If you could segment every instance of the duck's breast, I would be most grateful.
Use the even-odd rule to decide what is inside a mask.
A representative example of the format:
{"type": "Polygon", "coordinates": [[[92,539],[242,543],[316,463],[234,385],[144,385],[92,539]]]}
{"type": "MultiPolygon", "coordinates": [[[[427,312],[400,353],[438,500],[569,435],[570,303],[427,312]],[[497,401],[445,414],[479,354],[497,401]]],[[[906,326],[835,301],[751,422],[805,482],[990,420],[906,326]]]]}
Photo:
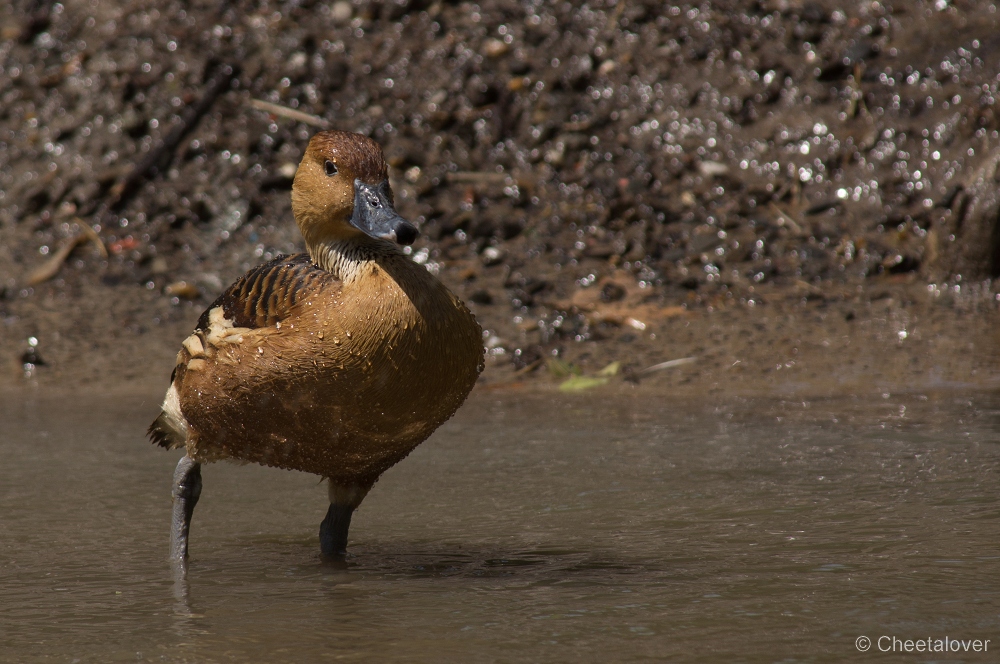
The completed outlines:
{"type": "Polygon", "coordinates": [[[482,365],[481,330],[468,310],[424,269],[401,257],[365,266],[356,278],[345,284],[317,267],[298,264],[272,267],[270,280],[258,274],[256,287],[248,286],[252,272],[234,285],[208,312],[181,354],[192,356],[180,365],[181,407],[190,427],[189,452],[204,459],[235,458],[357,481],[360,476],[372,480],[411,450],[454,413],[473,386],[482,365]],[[295,298],[284,297],[284,290],[295,291],[295,298]],[[188,352],[201,343],[201,354],[188,352]],[[278,274],[282,269],[299,274],[278,274]]]}
{"type": "Polygon", "coordinates": [[[350,318],[359,323],[358,351],[370,361],[358,383],[375,413],[403,428],[410,423],[427,422],[434,429],[454,413],[472,388],[482,368],[483,350],[481,329],[468,309],[439,281],[424,268],[401,256],[394,256],[371,266],[371,276],[344,287],[344,309],[353,312],[350,318]]]}

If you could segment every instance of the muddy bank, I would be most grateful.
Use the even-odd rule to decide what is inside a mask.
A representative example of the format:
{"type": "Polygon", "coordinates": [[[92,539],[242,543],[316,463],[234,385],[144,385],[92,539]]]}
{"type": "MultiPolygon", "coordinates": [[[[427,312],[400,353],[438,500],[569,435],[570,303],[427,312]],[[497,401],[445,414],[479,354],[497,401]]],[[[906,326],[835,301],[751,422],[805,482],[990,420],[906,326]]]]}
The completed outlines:
{"type": "MultiPolygon", "coordinates": [[[[665,398],[664,405],[678,405],[677,398],[771,395],[813,398],[850,394],[873,400],[900,393],[920,394],[1000,388],[1000,355],[997,342],[997,318],[992,292],[955,297],[954,291],[929,293],[923,284],[889,284],[878,293],[839,291],[841,299],[825,300],[808,292],[787,294],[778,289],[755,307],[644,308],[646,329],[612,328],[611,336],[567,343],[558,352],[519,368],[508,353],[491,352],[477,390],[602,392],[610,398],[665,398]]],[[[66,331],[66,307],[73,307],[71,320],[86,321],[89,313],[65,300],[44,300],[30,324],[49,332],[38,336],[35,349],[24,339],[10,340],[0,391],[39,389],[71,396],[90,386],[109,394],[147,395],[154,401],[161,399],[176,357],[177,344],[193,327],[202,306],[192,302],[175,306],[147,290],[141,307],[113,301],[101,308],[101,322],[66,331]],[[162,324],[148,327],[137,321],[150,310],[164,316],[162,324]],[[109,310],[115,326],[103,321],[109,310]]],[[[513,342],[525,345],[530,333],[513,328],[513,342]]]]}
{"type": "Polygon", "coordinates": [[[911,385],[990,384],[995,371],[998,159],[997,74],[1000,62],[996,5],[989,3],[718,2],[664,7],[658,1],[548,5],[533,3],[340,2],[179,3],[15,2],[0,9],[0,381],[3,385],[166,382],[178,343],[221,289],[258,261],[303,249],[289,211],[290,177],[309,136],[322,125],[367,133],[386,146],[399,210],[423,230],[412,254],[470,303],[485,329],[491,359],[484,383],[561,385],[578,373],[614,384],[650,384],[691,391],[776,389],[859,390],[911,385]],[[690,356],[694,362],[654,372],[649,367],[690,356]]]}

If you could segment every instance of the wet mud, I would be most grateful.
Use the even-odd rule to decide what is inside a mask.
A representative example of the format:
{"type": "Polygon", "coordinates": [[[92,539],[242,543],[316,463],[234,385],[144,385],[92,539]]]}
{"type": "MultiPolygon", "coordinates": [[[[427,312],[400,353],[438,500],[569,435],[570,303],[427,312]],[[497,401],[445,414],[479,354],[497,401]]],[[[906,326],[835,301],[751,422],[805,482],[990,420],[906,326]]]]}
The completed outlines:
{"type": "Polygon", "coordinates": [[[0,384],[166,381],[178,343],[221,289],[257,262],[303,249],[289,209],[290,178],[310,135],[325,126],[367,133],[386,147],[398,209],[422,229],[411,254],[468,302],[487,331],[487,385],[534,384],[577,388],[652,383],[678,390],[879,390],[919,385],[990,384],[996,372],[997,275],[1000,271],[996,170],[1000,159],[998,8],[989,2],[839,2],[780,0],[667,5],[653,0],[581,3],[485,2],[145,2],[16,0],[0,10],[0,384]],[[694,361],[664,368],[664,362],[692,357],[694,361]]]}

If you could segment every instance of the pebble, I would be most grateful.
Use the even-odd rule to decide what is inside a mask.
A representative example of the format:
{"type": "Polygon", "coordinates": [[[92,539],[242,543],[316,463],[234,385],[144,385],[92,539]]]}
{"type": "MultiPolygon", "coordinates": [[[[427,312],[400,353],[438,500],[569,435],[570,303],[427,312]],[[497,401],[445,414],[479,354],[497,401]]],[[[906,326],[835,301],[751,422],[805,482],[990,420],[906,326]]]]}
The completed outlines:
{"type": "Polygon", "coordinates": [[[506,256],[506,252],[501,248],[493,246],[490,246],[485,248],[481,254],[481,259],[486,266],[491,266],[496,265],[502,262],[506,256]]]}

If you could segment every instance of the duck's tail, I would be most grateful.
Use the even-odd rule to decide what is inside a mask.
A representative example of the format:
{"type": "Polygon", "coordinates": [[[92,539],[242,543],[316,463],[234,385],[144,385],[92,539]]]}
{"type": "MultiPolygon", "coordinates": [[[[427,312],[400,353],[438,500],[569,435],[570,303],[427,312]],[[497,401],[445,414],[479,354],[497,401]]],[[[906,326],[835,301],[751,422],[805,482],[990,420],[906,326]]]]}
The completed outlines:
{"type": "Polygon", "coordinates": [[[180,433],[170,426],[169,416],[162,410],[160,414],[149,427],[147,431],[147,436],[151,442],[166,449],[175,449],[184,446],[185,442],[184,437],[177,435],[180,433]]]}
{"type": "Polygon", "coordinates": [[[172,384],[168,392],[161,412],[147,430],[147,435],[152,442],[166,449],[174,449],[184,447],[187,441],[187,423],[180,410],[176,386],[172,384]]]}

